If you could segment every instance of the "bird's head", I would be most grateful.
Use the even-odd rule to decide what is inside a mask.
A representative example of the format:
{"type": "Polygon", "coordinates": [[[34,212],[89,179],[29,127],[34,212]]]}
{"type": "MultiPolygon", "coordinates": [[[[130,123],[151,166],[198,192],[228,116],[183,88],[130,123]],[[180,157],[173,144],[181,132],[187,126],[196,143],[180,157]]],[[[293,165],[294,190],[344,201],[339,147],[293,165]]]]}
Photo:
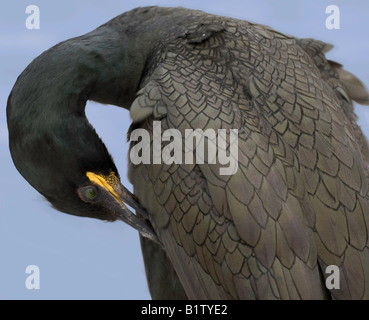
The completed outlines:
{"type": "Polygon", "coordinates": [[[134,99],[140,84],[142,74],[151,49],[153,38],[152,33],[147,41],[138,42],[132,24],[135,19],[128,19],[127,25],[121,22],[124,17],[118,17],[101,27],[83,36],[63,42],[48,50],[35,59],[18,78],[8,99],[7,116],[11,154],[15,165],[24,178],[48,200],[56,209],[73,215],[90,217],[110,221],[120,219],[145,233],[144,223],[134,215],[128,214],[124,202],[145,214],[133,196],[121,183],[117,169],[107,149],[85,116],[85,106],[88,99],[107,104],[113,104],[128,109],[134,99]]]}

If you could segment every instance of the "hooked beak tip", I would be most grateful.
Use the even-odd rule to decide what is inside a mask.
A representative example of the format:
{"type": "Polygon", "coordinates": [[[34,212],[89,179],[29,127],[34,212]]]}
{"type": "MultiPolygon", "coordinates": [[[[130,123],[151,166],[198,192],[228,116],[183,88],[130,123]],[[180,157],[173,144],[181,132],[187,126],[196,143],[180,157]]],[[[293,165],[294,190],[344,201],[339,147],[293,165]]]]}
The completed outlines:
{"type": "Polygon", "coordinates": [[[132,227],[138,231],[144,237],[150,239],[160,245],[162,245],[151,225],[144,220],[148,220],[148,213],[142,208],[138,202],[138,198],[127,189],[119,182],[119,186],[114,190],[117,196],[118,197],[114,196],[118,202],[120,209],[117,215],[118,219],[124,222],[132,227]],[[126,204],[136,210],[137,215],[130,211],[126,204]]]}

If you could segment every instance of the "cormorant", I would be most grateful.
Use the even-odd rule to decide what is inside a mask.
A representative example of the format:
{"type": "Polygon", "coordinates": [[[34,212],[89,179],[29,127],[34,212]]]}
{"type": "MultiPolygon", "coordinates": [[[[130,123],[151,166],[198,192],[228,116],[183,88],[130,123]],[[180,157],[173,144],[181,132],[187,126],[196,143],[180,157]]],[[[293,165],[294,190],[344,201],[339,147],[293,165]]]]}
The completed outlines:
{"type": "MultiPolygon", "coordinates": [[[[339,64],[325,59],[325,53],[333,47],[318,40],[293,38],[262,25],[181,8],[146,7],[134,9],[115,18],[90,33],[62,42],[37,57],[19,77],[8,99],[7,112],[10,148],[14,164],[25,179],[59,210],[70,214],[112,221],[121,219],[139,230],[150,292],[153,298],[230,299],[369,299],[369,254],[368,241],[369,219],[369,149],[365,138],[356,122],[352,100],[369,105],[369,97],[365,86],[339,64]],[[134,196],[122,186],[116,167],[104,144],[86,118],[84,109],[87,99],[130,109],[133,131],[138,128],[148,130],[153,145],[153,121],[159,121],[163,130],[174,128],[184,135],[186,130],[238,129],[238,169],[235,174],[223,175],[219,174],[220,163],[160,163],[130,164],[129,176],[134,188],[134,196]],[[340,291],[325,287],[326,267],[336,265],[340,276],[340,291]],[[124,202],[136,209],[137,215],[132,214],[125,206],[124,202]]],[[[222,146],[229,152],[230,143],[227,139],[222,146]]],[[[137,145],[138,141],[131,141],[131,148],[137,145]]]]}

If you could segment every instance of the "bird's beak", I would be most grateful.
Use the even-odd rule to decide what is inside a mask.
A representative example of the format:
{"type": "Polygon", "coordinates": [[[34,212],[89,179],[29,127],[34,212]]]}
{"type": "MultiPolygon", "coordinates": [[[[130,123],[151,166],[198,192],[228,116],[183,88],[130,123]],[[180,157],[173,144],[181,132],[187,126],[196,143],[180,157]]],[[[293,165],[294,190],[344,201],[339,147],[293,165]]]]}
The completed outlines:
{"type": "Polygon", "coordinates": [[[159,240],[155,232],[150,225],[145,222],[145,219],[149,219],[147,213],[140,205],[136,196],[132,194],[129,190],[125,188],[118,177],[112,172],[109,176],[105,176],[91,172],[87,172],[88,179],[93,183],[104,189],[114,198],[115,202],[114,208],[108,208],[114,211],[115,216],[135,229],[139,231],[142,236],[150,239],[160,244],[159,240]],[[136,210],[137,216],[127,208],[126,204],[136,210]]]}

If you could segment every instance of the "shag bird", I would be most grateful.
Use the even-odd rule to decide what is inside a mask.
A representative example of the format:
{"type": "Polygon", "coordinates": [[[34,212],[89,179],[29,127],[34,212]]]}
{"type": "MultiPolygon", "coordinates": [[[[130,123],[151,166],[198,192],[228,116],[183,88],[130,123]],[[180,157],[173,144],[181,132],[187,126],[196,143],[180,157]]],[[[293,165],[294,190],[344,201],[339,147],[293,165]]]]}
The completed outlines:
{"type": "MultiPolygon", "coordinates": [[[[362,82],[337,63],[326,59],[325,54],[333,46],[317,40],[295,38],[258,24],[181,8],[145,7],[126,12],[87,34],[58,44],[37,57],[18,78],[8,99],[7,114],[11,155],[16,167],[26,180],[61,212],[111,221],[121,219],[139,230],[150,294],[157,299],[369,299],[369,252],[368,241],[369,219],[369,147],[354,114],[353,101],[369,105],[368,93],[362,82]],[[130,133],[143,128],[150,134],[147,149],[153,150],[154,120],[161,125],[160,130],[176,129],[184,140],[186,130],[214,130],[221,141],[220,129],[237,129],[237,170],[231,174],[219,174],[223,164],[218,161],[168,162],[129,163],[129,177],[134,189],[134,196],[121,184],[116,167],[107,149],[84,115],[87,99],[128,109],[132,120],[130,133]],[[339,272],[339,289],[326,286],[327,267],[334,265],[339,272]],[[136,214],[130,212],[124,203],[134,207],[136,214]]],[[[174,137],[167,137],[159,147],[159,151],[173,144],[174,137]]],[[[228,152],[235,141],[223,138],[223,151],[228,152]]],[[[141,143],[131,140],[131,151],[141,143]]]]}

